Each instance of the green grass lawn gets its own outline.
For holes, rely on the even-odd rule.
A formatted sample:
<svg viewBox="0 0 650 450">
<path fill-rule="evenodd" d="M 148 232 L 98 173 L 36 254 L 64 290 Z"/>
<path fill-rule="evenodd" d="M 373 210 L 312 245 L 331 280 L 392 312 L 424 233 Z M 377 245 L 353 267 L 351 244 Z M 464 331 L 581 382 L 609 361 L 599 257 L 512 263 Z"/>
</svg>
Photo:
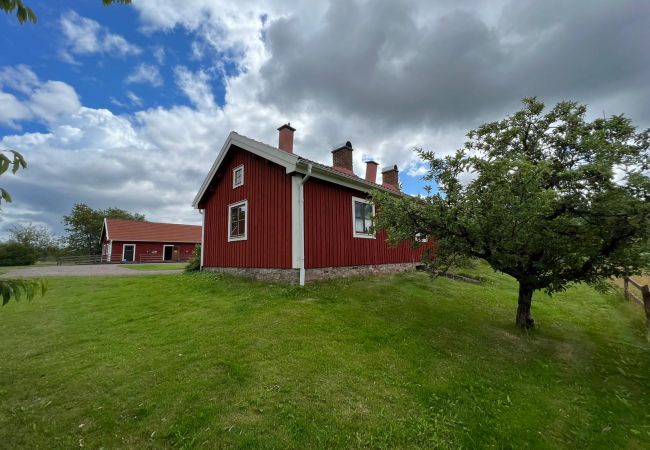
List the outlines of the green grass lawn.
<svg viewBox="0 0 650 450">
<path fill-rule="evenodd" d="M 185 268 L 188 263 L 154 263 L 152 264 L 125 264 L 123 267 L 133 270 L 149 271 L 162 270 L 180 270 Z"/>
<path fill-rule="evenodd" d="M 110 278 L 51 278 L 47 295 L 32 302 L 11 303 L 0 310 L 0 448 L 158 448 L 163 447 L 346 448 L 648 448 L 650 444 L 650 346 L 645 342 L 643 313 L 638 306 L 620 300 L 620 294 L 600 295 L 588 288 L 577 288 L 551 299 L 538 296 L 533 307 L 538 330 L 526 333 L 513 327 L 517 289 L 510 279 L 479 268 L 486 281 L 478 286 L 441 278 L 433 282 L 423 273 L 319 283 L 302 289 L 207 274 Z"/>
</svg>

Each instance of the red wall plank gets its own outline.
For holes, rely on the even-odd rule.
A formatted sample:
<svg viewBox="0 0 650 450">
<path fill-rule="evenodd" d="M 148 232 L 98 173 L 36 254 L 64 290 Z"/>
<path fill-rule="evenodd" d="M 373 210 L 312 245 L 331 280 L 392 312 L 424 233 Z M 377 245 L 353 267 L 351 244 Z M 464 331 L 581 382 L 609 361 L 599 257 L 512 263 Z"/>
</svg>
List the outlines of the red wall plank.
<svg viewBox="0 0 650 450">
<path fill-rule="evenodd" d="M 192 243 L 181 243 L 139 242 L 117 241 L 113 241 L 112 246 L 111 262 L 120 262 L 122 259 L 123 244 L 136 244 L 135 255 L 135 262 L 162 262 L 164 245 L 173 245 L 178 251 L 178 255 L 173 255 L 173 258 L 178 257 L 180 261 L 185 261 L 190 258 L 196 244 Z M 156 261 L 158 259 L 161 261 Z"/>
<path fill-rule="evenodd" d="M 352 206 L 352 197 L 367 198 L 364 193 L 312 178 L 304 185 L 305 211 L 305 268 L 367 265 L 412 262 L 419 262 L 425 246 L 413 250 L 407 242 L 394 247 L 387 245 L 385 231 L 378 232 L 375 239 L 357 238 L 353 237 Z"/>
<path fill-rule="evenodd" d="M 291 178 L 282 167 L 241 149 L 233 148 L 221 166 L 214 181 L 209 199 L 205 202 L 204 243 L 204 266 L 211 267 L 287 268 L 291 268 Z M 228 205 L 248 199 L 248 221 L 247 240 L 242 241 L 228 242 Z M 242 164 L 244 165 L 244 185 L 233 189 L 232 170 Z"/>
</svg>

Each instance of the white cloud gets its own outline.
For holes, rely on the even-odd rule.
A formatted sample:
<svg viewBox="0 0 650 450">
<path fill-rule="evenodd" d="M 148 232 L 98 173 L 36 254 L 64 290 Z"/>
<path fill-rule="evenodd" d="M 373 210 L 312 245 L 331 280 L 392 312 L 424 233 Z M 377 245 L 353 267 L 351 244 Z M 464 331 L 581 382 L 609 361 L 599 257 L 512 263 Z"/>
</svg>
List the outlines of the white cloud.
<svg viewBox="0 0 650 450">
<path fill-rule="evenodd" d="M 200 71 L 193 73 L 183 66 L 179 66 L 175 68 L 175 81 L 179 87 L 196 107 L 200 110 L 211 110 L 216 108 L 216 103 L 210 85 L 211 78 L 205 71 Z"/>
<path fill-rule="evenodd" d="M 408 176 L 420 178 L 427 174 L 429 169 L 428 164 L 418 160 L 413 160 L 405 167 L 405 171 Z"/>
<path fill-rule="evenodd" d="M 153 146 L 146 131 L 149 119 L 156 119 L 157 112 L 143 113 L 141 125 L 135 126 L 128 120 L 105 110 L 82 108 L 69 118 L 71 123 L 52 128 L 49 133 L 33 133 L 3 138 L 2 145 L 20 149 L 29 164 L 28 169 L 2 181 L 14 198 L 14 203 L 4 207 L 15 212 L 15 220 L 44 220 L 61 231 L 60 220 L 62 215 L 68 213 L 74 202 L 84 202 L 95 207 L 117 206 L 146 214 L 149 219 L 173 222 L 200 223 L 200 216 L 190 206 L 201 170 L 193 159 L 198 152 L 187 139 L 188 134 L 182 134 L 179 139 L 172 133 L 164 133 L 154 141 L 164 144 L 167 139 L 180 145 Z M 166 130 L 169 124 L 157 123 L 158 131 Z M 197 122 L 192 116 L 197 113 L 188 110 L 190 120 Z M 154 136 L 160 134 L 152 130 Z"/>
<path fill-rule="evenodd" d="M 110 101 L 113 105 L 125 108 L 128 106 L 127 104 L 119 100 L 112 96 L 110 97 Z"/>
<path fill-rule="evenodd" d="M 16 91 L 22 94 L 31 94 L 35 88 L 39 85 L 39 80 L 35 73 L 26 65 L 21 64 L 14 67 L 12 66 L 7 66 L 0 69 L 0 87 L 5 87 Z"/>
<path fill-rule="evenodd" d="M 60 25 L 65 40 L 61 55 L 67 62 L 75 63 L 74 55 L 99 54 L 106 54 L 114 56 L 123 56 L 140 54 L 143 51 L 137 46 L 128 42 L 125 38 L 117 34 L 112 33 L 106 28 L 94 20 L 83 17 L 73 11 L 68 11 L 60 17 Z"/>
<path fill-rule="evenodd" d="M 155 47 L 153 51 L 153 55 L 159 65 L 163 65 L 165 61 L 166 53 L 164 47 L 163 47 L 157 46 L 159 47 Z"/>
<path fill-rule="evenodd" d="M 143 101 L 138 95 L 131 91 L 126 91 L 125 95 L 128 102 L 124 101 L 121 101 L 114 97 L 110 97 L 110 102 L 113 104 L 122 108 L 137 107 L 143 107 Z"/>
<path fill-rule="evenodd" d="M 31 117 L 31 112 L 29 108 L 21 103 L 16 97 L 8 93 L 0 91 L 0 123 L 3 123 L 13 128 L 17 127 L 15 121 L 17 121 Z"/>
<path fill-rule="evenodd" d="M 135 83 L 141 83 L 150 84 L 153 86 L 158 87 L 163 84 L 163 80 L 159 70 L 156 66 L 150 64 L 144 63 L 140 63 L 134 70 L 131 74 L 129 74 L 125 81 L 130 84 Z"/>
<path fill-rule="evenodd" d="M 464 130 L 453 130 L 451 135 L 430 130 L 421 123 L 379 134 L 376 129 L 387 125 L 363 117 L 347 115 L 314 105 L 295 105 L 280 109 L 275 105 L 263 101 L 266 80 L 260 70 L 272 56 L 265 41 L 265 34 L 274 22 L 290 15 L 301 18 L 301 32 L 312 33 L 327 12 L 328 4 L 323 2 L 306 5 L 292 5 L 290 11 L 285 3 L 268 1 L 257 2 L 245 1 L 234 4 L 226 1 L 192 0 L 181 12 L 168 0 L 158 0 L 134 4 L 149 31 L 172 29 L 179 26 L 193 33 L 192 56 L 207 64 L 213 56 L 212 71 L 223 75 L 226 87 L 223 113 L 233 130 L 272 144 L 277 141 L 276 127 L 288 121 L 298 128 L 296 135 L 296 151 L 310 158 L 329 164 L 331 145 L 350 139 L 355 147 L 355 167 L 358 174 L 363 175 L 364 165 L 361 157 L 366 153 L 374 155 L 382 165 L 396 163 L 402 168 L 417 158 L 412 147 L 431 145 L 444 134 L 444 142 L 456 145 L 462 142 Z M 175 72 L 177 84 L 199 110 L 212 108 L 214 97 L 209 89 L 207 71 L 192 72 L 177 68 Z M 225 76 L 223 69 L 224 58 L 237 68 L 235 76 Z M 287 100 L 292 100 L 292 92 L 286 92 Z M 210 157 L 203 162 L 211 163 Z"/>
<path fill-rule="evenodd" d="M 144 104 L 141 98 L 131 91 L 127 91 L 126 95 L 127 97 L 131 102 L 134 106 L 140 107 Z"/>
<path fill-rule="evenodd" d="M 36 116 L 44 119 L 49 122 L 55 121 L 63 116 L 75 113 L 82 106 L 75 90 L 68 84 L 58 81 L 47 81 L 40 87 L 35 92 L 32 96 L 30 102 L 31 109 Z"/>
<path fill-rule="evenodd" d="M 12 127 L 17 127 L 17 121 L 34 118 L 48 122 L 55 122 L 63 116 L 75 113 L 81 106 L 79 98 L 73 87 L 61 81 L 40 81 L 34 72 L 27 66 L 22 65 L 15 67 L 4 67 L 0 69 L 0 85 L 13 90 L 14 94 L 0 91 L 0 123 L 4 123 Z"/>
</svg>

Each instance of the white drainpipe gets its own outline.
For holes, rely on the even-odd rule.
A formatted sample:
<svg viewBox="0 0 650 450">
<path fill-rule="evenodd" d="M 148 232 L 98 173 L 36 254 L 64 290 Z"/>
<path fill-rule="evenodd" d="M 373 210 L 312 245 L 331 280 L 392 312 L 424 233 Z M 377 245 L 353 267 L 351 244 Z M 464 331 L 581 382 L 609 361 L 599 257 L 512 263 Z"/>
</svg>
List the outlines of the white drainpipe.
<svg viewBox="0 0 650 450">
<path fill-rule="evenodd" d="M 299 282 L 300 286 L 305 286 L 305 242 L 304 219 L 304 185 L 311 175 L 312 171 L 312 165 L 313 164 L 309 163 L 307 173 L 302 179 L 300 184 L 299 193 L 299 209 L 300 213 L 299 228 L 300 226 L 299 236 L 301 236 L 300 255 L 299 254 L 300 265 L 300 269 Z"/>
</svg>

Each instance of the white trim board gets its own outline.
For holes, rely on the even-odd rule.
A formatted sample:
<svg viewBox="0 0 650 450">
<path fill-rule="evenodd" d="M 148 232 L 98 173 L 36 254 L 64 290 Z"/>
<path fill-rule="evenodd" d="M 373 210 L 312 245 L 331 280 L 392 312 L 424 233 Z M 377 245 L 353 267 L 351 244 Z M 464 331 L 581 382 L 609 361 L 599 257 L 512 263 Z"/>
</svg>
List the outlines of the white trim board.
<svg viewBox="0 0 650 450">
<path fill-rule="evenodd" d="M 291 179 L 291 214 L 292 236 L 292 268 L 297 269 L 301 268 L 301 258 L 304 258 L 302 249 L 304 240 L 303 239 L 304 227 L 300 226 L 303 222 L 303 215 L 300 195 L 300 191 L 302 179 L 301 175 L 293 175 Z"/>
<path fill-rule="evenodd" d="M 102 231 L 100 234 L 100 242 L 104 233 L 104 229 L 106 232 L 106 240 L 109 241 L 110 241 L 109 235 L 108 232 L 107 219 L 106 216 L 103 220 Z"/>
<path fill-rule="evenodd" d="M 200 211 L 202 218 L 201 243 L 199 244 L 201 245 L 200 264 L 200 265 L 201 270 L 204 266 L 204 253 L 205 245 L 204 247 L 205 237 L 205 216 L 206 212 L 205 209 Z"/>
<path fill-rule="evenodd" d="M 240 187 L 244 185 L 244 177 L 245 175 L 244 164 L 240 164 L 232 170 L 232 185 L 233 189 Z M 236 172 L 241 169 L 241 182 L 238 184 L 236 184 Z"/>
<path fill-rule="evenodd" d="M 228 229 L 227 228 L 228 236 L 228 242 L 244 241 L 247 240 L 248 226 L 249 213 L 248 202 L 247 200 L 243 200 L 228 205 L 228 215 L 227 219 Z M 236 237 L 231 237 L 231 208 L 242 206 L 243 205 L 245 209 L 244 226 L 244 235 Z"/>
<path fill-rule="evenodd" d="M 358 233 L 356 230 L 355 203 L 357 202 L 372 205 L 372 216 L 375 217 L 375 207 L 373 203 L 367 199 L 363 199 L 358 197 L 352 196 L 352 229 L 354 238 L 375 239 L 376 237 L 374 230 L 372 234 Z"/>
</svg>

